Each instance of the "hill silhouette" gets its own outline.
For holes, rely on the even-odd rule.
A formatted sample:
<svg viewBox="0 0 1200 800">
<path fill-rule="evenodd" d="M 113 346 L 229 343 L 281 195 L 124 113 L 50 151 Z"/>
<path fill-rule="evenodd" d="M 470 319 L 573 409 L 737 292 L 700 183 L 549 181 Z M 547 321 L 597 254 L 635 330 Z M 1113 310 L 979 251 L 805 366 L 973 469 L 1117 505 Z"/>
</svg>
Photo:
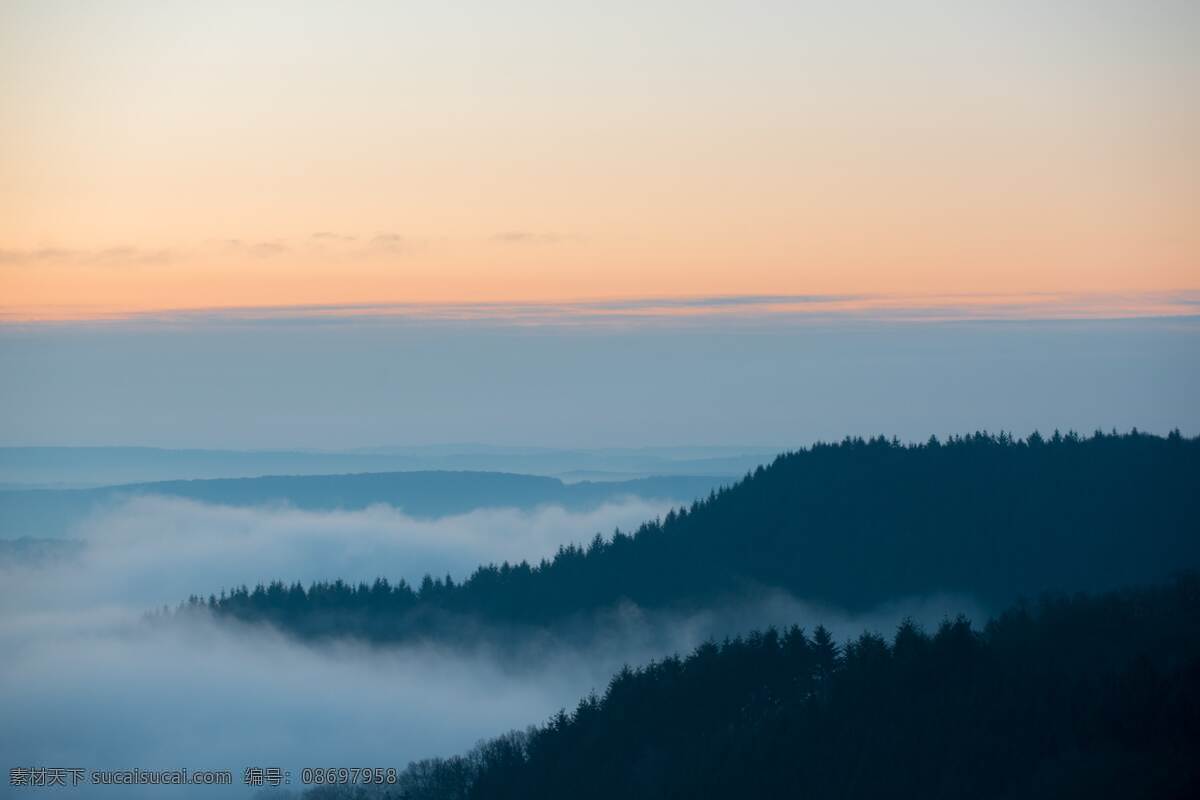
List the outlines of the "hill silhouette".
<svg viewBox="0 0 1200 800">
<path fill-rule="evenodd" d="M 319 475 L 430 471 L 499 472 L 580 479 L 618 480 L 665 475 L 679 475 L 736 477 L 776 454 L 774 449 L 750 446 L 703 447 L 699 446 L 575 449 L 489 445 L 464 443 L 420 446 L 376 447 L 344 451 L 230 450 L 169 449 L 146 447 L 0 447 L 0 489 L 81 488 L 188 479 L 241 478 L 262 476 Z"/>
</svg>

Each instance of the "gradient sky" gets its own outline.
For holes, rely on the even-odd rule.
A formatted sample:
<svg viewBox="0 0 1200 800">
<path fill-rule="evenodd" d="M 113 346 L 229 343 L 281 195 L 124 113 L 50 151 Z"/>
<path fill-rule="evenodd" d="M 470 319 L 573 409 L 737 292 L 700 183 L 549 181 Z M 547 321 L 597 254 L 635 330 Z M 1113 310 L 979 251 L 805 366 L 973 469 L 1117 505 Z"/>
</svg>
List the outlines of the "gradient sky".
<svg viewBox="0 0 1200 800">
<path fill-rule="evenodd" d="M 89 315 L 95 311 L 256 305 L 494 301 L 764 294 L 885 293 L 1169 292 L 1200 288 L 1200 46 L 1200 4 L 1188 1 L 820 3 L 788 2 L 437 3 L 79 2 L 0 0 L 0 309 L 11 319 Z"/>
<path fill-rule="evenodd" d="M 206 447 L 341 447 L 462 441 L 544 445 L 755 444 L 784 447 L 873 431 L 921 440 L 933 433 L 1103 427 L 1200 430 L 1200 4 L 1191 0 L 952 2 L 442 2 L 0 2 L 0 444 L 137 444 Z"/>
</svg>

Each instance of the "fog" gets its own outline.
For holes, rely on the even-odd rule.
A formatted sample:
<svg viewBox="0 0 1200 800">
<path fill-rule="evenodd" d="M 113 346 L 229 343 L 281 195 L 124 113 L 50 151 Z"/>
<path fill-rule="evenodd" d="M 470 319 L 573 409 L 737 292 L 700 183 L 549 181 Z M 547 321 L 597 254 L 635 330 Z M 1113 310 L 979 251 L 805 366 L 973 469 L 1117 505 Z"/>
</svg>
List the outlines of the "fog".
<svg viewBox="0 0 1200 800">
<path fill-rule="evenodd" d="M 243 584 L 251 586 L 274 579 L 307 582 L 334 578 L 370 582 L 377 577 L 418 582 L 426 573 L 463 579 L 481 563 L 550 558 L 562 543 L 586 541 L 597 533 L 610 535 L 616 526 L 626 529 L 665 513 L 675 501 L 632 498 L 577 513 L 553 505 L 532 510 L 487 509 L 430 520 L 413 518 L 385 504 L 361 510 L 317 512 L 284 507 L 235 507 L 211 505 L 178 498 L 139 496 L 93 515 L 71 532 L 81 545 L 76 557 L 34 572 L 11 562 L 0 595 L 7 604 L 36 608 L 121 603 L 142 609 L 179 602 L 192 593 L 205 595 Z"/>
<path fill-rule="evenodd" d="M 203 614 L 158 621 L 144 616 L 145 609 L 239 583 L 270 579 L 416 577 L 428 568 L 464 575 L 479 561 L 541 557 L 567 541 L 577 541 L 660 514 L 669 504 L 634 500 L 579 514 L 548 507 L 528 512 L 493 510 L 422 523 L 384 506 L 357 512 L 312 513 L 288 509 L 233 509 L 162 498 L 140 498 L 90 521 L 76 532 L 84 544 L 66 560 L 24 561 L 10 557 L 0 570 L 0 749 L 8 765 L 98 769 L 230 769 L 233 787 L 82 787 L 84 797 L 249 796 L 240 779 L 246 766 L 290 769 L 295 789 L 302 766 L 403 768 L 412 759 L 463 752 L 480 739 L 539 722 L 593 690 L 601 693 L 618 667 L 689 650 L 706 639 L 774 624 L 828 625 L 841 640 L 868 628 L 888 634 L 907 615 L 931 625 L 960 610 L 979 616 L 967 601 L 942 597 L 902 602 L 856 617 L 808 605 L 768 590 L 739 604 L 685 616 L 650 613 L 626 604 L 599 615 L 586 645 L 570 646 L 550 640 L 508 643 L 503 659 L 482 642 L 478 647 L 449 649 L 426 643 L 376 648 L 349 641 L 302 644 L 267 628 L 210 619 Z"/>
</svg>

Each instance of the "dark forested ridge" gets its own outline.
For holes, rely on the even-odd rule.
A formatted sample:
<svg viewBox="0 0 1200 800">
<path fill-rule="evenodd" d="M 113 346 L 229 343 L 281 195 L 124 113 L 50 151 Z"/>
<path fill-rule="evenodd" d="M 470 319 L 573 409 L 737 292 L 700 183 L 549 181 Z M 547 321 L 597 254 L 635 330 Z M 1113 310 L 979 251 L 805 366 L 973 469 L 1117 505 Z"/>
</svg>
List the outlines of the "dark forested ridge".
<svg viewBox="0 0 1200 800">
<path fill-rule="evenodd" d="M 416 762 L 386 791 L 319 789 L 308 792 L 310 800 L 359 796 L 403 800 L 506 800 L 510 798 L 867 798 L 1191 798 L 1200 796 L 1200 581 L 1190 574 L 1169 585 L 1093 596 L 1057 597 L 1007 610 L 978 631 L 965 619 L 944 622 L 932 636 L 906 622 L 890 641 L 870 633 L 839 647 L 824 629 L 769 631 L 700 647 L 690 655 L 620 672 L 600 696 L 591 696 L 541 726 L 488 741 L 465 756 Z"/>
<path fill-rule="evenodd" d="M 761 586 L 782 589 L 804 599 L 858 610 L 902 597 L 941 592 L 967 594 L 994 608 L 1047 590 L 1101 590 L 1159 578 L 1200 562 L 1200 439 L 1134 433 L 1030 437 L 1026 440 L 980 434 L 909 446 L 884 439 L 848 439 L 779 456 L 773 463 L 698 502 L 605 541 L 598 536 L 586 547 L 564 547 L 551 561 L 483 566 L 462 583 L 428 577 L 418 588 L 380 578 L 372 584 L 320 583 L 307 588 L 277 583 L 192 602 L 224 616 L 271 623 L 304 636 L 361 636 L 378 641 L 473 630 L 472 622 L 506 626 L 547 626 L 627 600 L 645 608 L 682 609 L 710 604 Z"/>
</svg>

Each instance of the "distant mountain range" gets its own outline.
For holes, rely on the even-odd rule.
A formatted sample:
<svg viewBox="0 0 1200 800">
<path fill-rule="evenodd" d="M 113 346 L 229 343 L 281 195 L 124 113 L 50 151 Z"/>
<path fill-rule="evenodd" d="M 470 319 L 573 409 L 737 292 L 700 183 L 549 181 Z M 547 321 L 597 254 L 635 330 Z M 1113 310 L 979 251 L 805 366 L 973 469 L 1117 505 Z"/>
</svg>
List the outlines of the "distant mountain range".
<svg viewBox="0 0 1200 800">
<path fill-rule="evenodd" d="M 151 495 L 183 498 L 200 502 L 232 506 L 284 505 L 305 510 L 355 510 L 378 504 L 391 505 L 414 517 L 431 518 L 489 508 L 530 508 L 552 504 L 571 510 L 583 510 L 628 497 L 686 502 L 704 495 L 729 480 L 718 476 L 665 476 L 619 481 L 567 483 L 557 478 L 494 472 L 443 471 L 417 471 L 334 475 L 277 476 L 136 483 L 88 489 L 28 489 L 0 491 L 0 538 L 50 538 L 68 535 L 73 526 L 88 515 L 133 497 Z"/>
<path fill-rule="evenodd" d="M 0 488 L 81 488 L 182 479 L 256 477 L 267 475 L 321 475 L 370 472 L 423 471 L 486 471 L 562 477 L 568 480 L 619 480 L 662 475 L 684 475 L 738 477 L 774 457 L 780 448 L 750 447 L 673 447 L 568 449 L 461 444 L 402 447 L 379 447 L 338 452 L 300 451 L 169 449 L 142 447 L 0 447 Z"/>
</svg>

